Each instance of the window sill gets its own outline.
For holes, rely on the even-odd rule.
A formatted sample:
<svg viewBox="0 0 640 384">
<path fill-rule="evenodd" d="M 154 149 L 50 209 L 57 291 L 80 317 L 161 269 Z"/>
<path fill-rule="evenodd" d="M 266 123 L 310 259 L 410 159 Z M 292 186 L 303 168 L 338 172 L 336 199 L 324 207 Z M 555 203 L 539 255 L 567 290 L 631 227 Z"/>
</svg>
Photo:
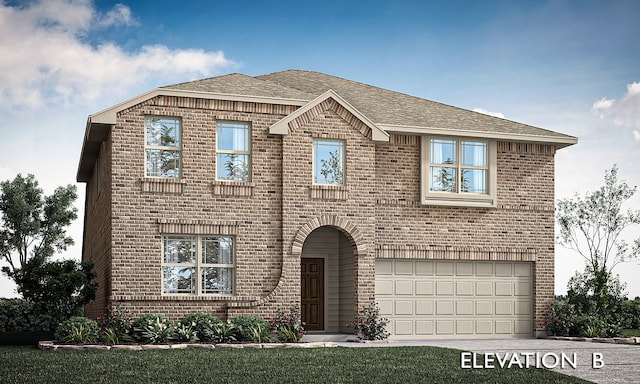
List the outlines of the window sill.
<svg viewBox="0 0 640 384">
<path fill-rule="evenodd" d="M 310 187 L 310 196 L 312 199 L 333 200 L 347 200 L 348 196 L 348 187 L 343 185 L 315 185 L 315 184 Z"/>
<path fill-rule="evenodd" d="M 495 196 L 479 195 L 471 195 L 465 196 L 441 194 L 429 194 L 431 195 L 423 196 L 422 201 L 421 200 L 422 205 L 442 206 L 463 207 L 492 208 L 496 208 L 497 206 Z"/>
<path fill-rule="evenodd" d="M 213 195 L 228 196 L 234 196 L 249 197 L 253 196 L 253 192 L 255 187 L 255 183 L 251 182 L 237 181 L 214 181 L 212 184 L 212 191 Z"/>
<path fill-rule="evenodd" d="M 142 186 L 142 192 L 161 193 L 178 194 L 182 194 L 186 181 L 182 179 L 172 178 L 156 178 L 146 177 L 140 179 Z"/>
</svg>

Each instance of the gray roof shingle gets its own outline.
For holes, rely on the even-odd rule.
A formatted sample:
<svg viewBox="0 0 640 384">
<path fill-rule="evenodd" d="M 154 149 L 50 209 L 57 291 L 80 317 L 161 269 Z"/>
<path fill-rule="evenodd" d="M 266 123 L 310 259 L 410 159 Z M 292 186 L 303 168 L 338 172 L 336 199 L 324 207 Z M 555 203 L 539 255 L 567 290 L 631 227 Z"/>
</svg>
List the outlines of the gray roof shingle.
<svg viewBox="0 0 640 384">
<path fill-rule="evenodd" d="M 573 138 L 564 134 L 432 101 L 401 93 L 345 79 L 317 72 L 298 70 L 288 70 L 254 77 L 241 74 L 233 74 L 167 86 L 161 88 L 192 91 L 301 100 L 311 100 L 328 90 L 333 90 L 376 124 L 417 127 L 502 134 L 528 135 L 562 139 Z"/>
</svg>

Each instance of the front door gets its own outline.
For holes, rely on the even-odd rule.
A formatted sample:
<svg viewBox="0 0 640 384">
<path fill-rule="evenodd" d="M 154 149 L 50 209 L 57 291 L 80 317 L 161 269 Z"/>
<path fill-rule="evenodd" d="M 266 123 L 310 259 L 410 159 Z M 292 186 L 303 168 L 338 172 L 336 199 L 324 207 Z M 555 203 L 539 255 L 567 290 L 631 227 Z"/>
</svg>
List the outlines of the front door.
<svg viewBox="0 0 640 384">
<path fill-rule="evenodd" d="M 306 323 L 305 330 L 324 330 L 324 259 L 320 258 L 301 258 L 301 310 L 302 320 Z"/>
</svg>

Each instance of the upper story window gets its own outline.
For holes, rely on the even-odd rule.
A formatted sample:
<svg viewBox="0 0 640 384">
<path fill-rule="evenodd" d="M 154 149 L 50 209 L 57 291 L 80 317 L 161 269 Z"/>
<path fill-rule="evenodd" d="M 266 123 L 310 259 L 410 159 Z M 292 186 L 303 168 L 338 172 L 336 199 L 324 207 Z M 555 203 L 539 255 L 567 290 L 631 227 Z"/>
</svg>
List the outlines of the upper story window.
<svg viewBox="0 0 640 384">
<path fill-rule="evenodd" d="M 459 138 L 423 137 L 422 146 L 422 200 L 423 204 L 491 207 L 495 206 L 496 175 L 496 151 L 495 142 L 486 140 Z"/>
<path fill-rule="evenodd" d="M 250 181 L 251 177 L 251 131 L 249 123 L 243 122 L 217 122 L 217 172 L 216 176 L 217 180 Z"/>
<path fill-rule="evenodd" d="M 219 294 L 234 294 L 234 238 L 229 236 L 191 235 L 163 235 L 163 294 L 187 294 L 196 295 Z"/>
<path fill-rule="evenodd" d="M 145 176 L 156 177 L 180 178 L 181 174 L 181 120 L 178 118 L 158 117 L 147 116 L 146 119 L 146 139 L 145 143 L 146 161 L 146 171 Z"/>
<path fill-rule="evenodd" d="M 314 184 L 345 185 L 345 143 L 341 140 L 319 139 L 314 139 L 313 156 L 313 168 Z"/>
</svg>

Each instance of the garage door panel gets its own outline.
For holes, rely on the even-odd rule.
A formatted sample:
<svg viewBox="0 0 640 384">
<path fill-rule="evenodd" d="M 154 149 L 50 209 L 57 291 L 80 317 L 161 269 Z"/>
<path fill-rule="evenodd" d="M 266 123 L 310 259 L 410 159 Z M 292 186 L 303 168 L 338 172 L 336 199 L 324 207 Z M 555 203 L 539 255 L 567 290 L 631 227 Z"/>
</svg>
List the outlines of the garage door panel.
<svg viewBox="0 0 640 384">
<path fill-rule="evenodd" d="M 452 281 L 437 281 L 436 284 L 436 295 L 442 296 L 443 295 L 448 296 L 453 295 L 454 289 L 454 282 Z"/>
<path fill-rule="evenodd" d="M 433 315 L 434 313 L 434 304 L 433 300 L 416 300 L 415 305 L 415 314 L 418 315 Z"/>
<path fill-rule="evenodd" d="M 395 338 L 463 337 L 530 337 L 532 332 L 532 262 L 508 262 L 392 259 L 376 260 L 376 298 L 379 304 L 382 316 L 389 318 L 389 330 Z"/>
<path fill-rule="evenodd" d="M 423 295 L 433 295 L 434 293 L 433 285 L 433 281 L 416 281 L 415 284 L 415 289 L 416 295 L 420 296 Z"/>
<path fill-rule="evenodd" d="M 413 281 L 409 280 L 396 280 L 395 283 L 395 294 L 398 295 L 413 295 Z"/>
<path fill-rule="evenodd" d="M 391 280 L 381 280 L 377 279 L 375 285 L 375 292 L 377 296 L 384 295 L 393 295 L 393 281 Z"/>
</svg>

